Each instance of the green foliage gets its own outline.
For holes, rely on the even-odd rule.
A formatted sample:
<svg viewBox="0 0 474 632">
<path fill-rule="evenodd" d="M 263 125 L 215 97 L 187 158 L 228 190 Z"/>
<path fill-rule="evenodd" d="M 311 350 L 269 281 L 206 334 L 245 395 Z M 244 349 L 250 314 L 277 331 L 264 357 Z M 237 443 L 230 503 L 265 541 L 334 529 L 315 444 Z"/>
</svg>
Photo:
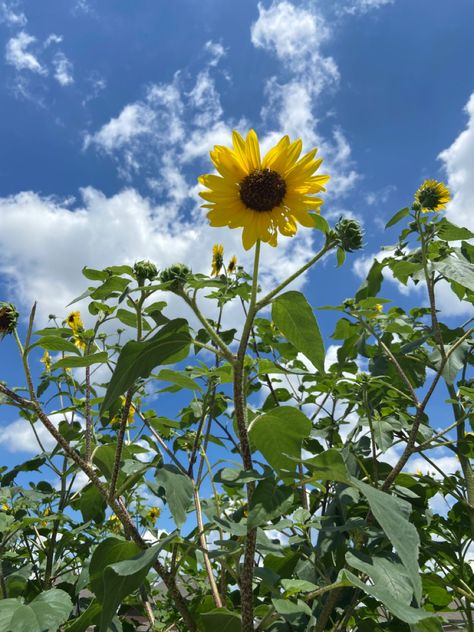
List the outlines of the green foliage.
<svg viewBox="0 0 474 632">
<path fill-rule="evenodd" d="M 441 281 L 465 304 L 474 304 L 474 234 L 435 213 L 422 213 L 416 206 L 396 212 L 386 227 L 402 226 L 398 242 L 372 263 L 365 281 L 343 304 L 325 308 L 338 348 L 330 363 L 317 315 L 302 292 L 288 291 L 289 279 L 263 297 L 254 278 L 241 267 L 211 278 L 179 263 L 160 273 L 151 262 L 82 270 L 90 285 L 81 297 L 88 300 L 87 328 L 75 329 L 56 317 L 33 334 L 33 317 L 19 361 L 28 372 L 19 388 L 0 383 L 0 405 L 16 407 L 15 413 L 41 438 L 44 426 L 55 434 L 52 450 L 39 445 L 37 456 L 10 468 L 0 467 L 0 632 L 137 630 L 137 618 L 152 620 L 156 631 L 248 632 L 245 622 L 250 608 L 254 629 L 265 631 L 319 630 L 439 632 L 448 609 L 456 609 L 468 631 L 474 627 L 474 573 L 467 554 L 474 538 L 474 437 L 473 330 L 470 322 L 452 317 L 446 322 L 435 299 Z M 362 233 L 350 219 L 338 224 L 338 237 L 323 217 L 315 215 L 315 227 L 326 241 L 315 262 L 331 250 L 339 266 L 362 241 Z M 384 274 L 408 288 L 417 285 L 425 294 L 404 300 L 404 308 L 384 294 Z M 175 312 L 179 300 L 185 314 L 194 313 L 189 322 Z M 173 314 L 164 299 L 173 293 Z"/>
</svg>

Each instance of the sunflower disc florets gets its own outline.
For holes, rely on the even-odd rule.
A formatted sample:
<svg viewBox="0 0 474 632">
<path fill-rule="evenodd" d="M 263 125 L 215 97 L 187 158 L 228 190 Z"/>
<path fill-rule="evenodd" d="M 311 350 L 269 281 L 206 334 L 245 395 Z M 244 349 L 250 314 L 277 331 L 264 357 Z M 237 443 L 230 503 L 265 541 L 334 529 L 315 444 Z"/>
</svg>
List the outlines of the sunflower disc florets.
<svg viewBox="0 0 474 632">
<path fill-rule="evenodd" d="M 346 252 L 352 252 L 361 249 L 363 245 L 363 231 L 359 222 L 355 220 L 340 218 L 335 227 L 333 233 L 334 238 L 337 240 L 337 245 Z"/>
<path fill-rule="evenodd" d="M 17 322 L 19 315 L 14 305 L 10 303 L 0 302 L 0 338 L 3 338 L 5 335 L 13 333 L 16 327 Z"/>
<path fill-rule="evenodd" d="M 169 289 L 174 292 L 178 292 L 182 290 L 188 278 L 192 272 L 184 263 L 177 263 L 165 269 L 160 273 L 159 277 L 160 283 L 169 283 Z"/>
<path fill-rule="evenodd" d="M 158 270 L 156 266 L 151 261 L 147 260 L 137 261 L 134 265 L 134 273 L 137 280 L 139 286 L 142 286 L 146 280 L 153 281 L 158 275 Z"/>
</svg>

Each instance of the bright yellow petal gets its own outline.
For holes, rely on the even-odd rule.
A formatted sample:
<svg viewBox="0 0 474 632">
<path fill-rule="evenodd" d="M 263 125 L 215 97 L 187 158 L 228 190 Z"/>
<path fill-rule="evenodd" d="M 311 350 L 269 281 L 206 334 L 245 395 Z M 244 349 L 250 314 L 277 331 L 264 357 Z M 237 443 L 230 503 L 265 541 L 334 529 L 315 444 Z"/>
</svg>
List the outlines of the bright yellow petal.
<svg viewBox="0 0 474 632">
<path fill-rule="evenodd" d="M 245 146 L 246 150 L 247 164 L 250 172 L 252 171 L 261 169 L 261 164 L 259 143 L 257 135 L 255 131 L 252 128 L 248 133 L 246 139 Z"/>
<path fill-rule="evenodd" d="M 275 162 L 283 152 L 285 152 L 290 144 L 289 138 L 286 134 L 277 144 L 277 145 L 270 149 L 265 156 L 262 161 L 262 168 L 275 170 L 274 165 Z"/>
</svg>

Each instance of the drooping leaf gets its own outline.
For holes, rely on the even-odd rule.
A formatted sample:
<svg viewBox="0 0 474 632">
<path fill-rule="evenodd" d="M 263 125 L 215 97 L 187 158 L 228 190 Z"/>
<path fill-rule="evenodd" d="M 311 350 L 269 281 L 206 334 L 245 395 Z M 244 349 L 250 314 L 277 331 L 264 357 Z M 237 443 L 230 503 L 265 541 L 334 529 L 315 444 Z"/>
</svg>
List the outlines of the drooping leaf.
<svg viewBox="0 0 474 632">
<path fill-rule="evenodd" d="M 439 273 L 448 279 L 455 282 L 468 289 L 474 292 L 474 265 L 458 257 L 451 255 L 443 260 L 430 263 L 431 269 Z"/>
<path fill-rule="evenodd" d="M 281 406 L 255 418 L 249 428 L 249 433 L 252 444 L 260 451 L 271 466 L 281 474 L 287 471 L 294 472 L 297 463 L 291 457 L 298 460 L 301 456 L 302 441 L 309 436 L 312 426 L 310 420 L 300 411 L 293 407 Z"/>
<path fill-rule="evenodd" d="M 157 377 L 161 380 L 175 384 L 181 388 L 193 390 L 202 391 L 202 388 L 192 379 L 186 375 L 181 372 L 168 369 L 162 369 L 159 373 Z"/>
<path fill-rule="evenodd" d="M 103 522 L 105 518 L 105 514 L 106 504 L 104 499 L 98 490 L 94 485 L 90 484 L 85 487 L 81 492 L 79 505 L 84 521 L 94 520 L 98 524 Z"/>
<path fill-rule="evenodd" d="M 340 451 L 334 448 L 331 448 L 309 459 L 305 459 L 304 464 L 311 470 L 312 476 L 312 480 L 327 480 L 336 481 L 344 483 L 350 483 L 350 477 L 342 455 Z"/>
<path fill-rule="evenodd" d="M 437 233 L 440 238 L 446 241 L 455 241 L 469 239 L 474 238 L 474 233 L 468 229 L 464 227 L 460 227 L 452 223 L 444 217 L 440 221 L 437 226 Z"/>
<path fill-rule="evenodd" d="M 165 465 L 156 472 L 156 480 L 165 490 L 166 499 L 173 517 L 179 529 L 185 521 L 187 516 L 187 511 L 192 503 L 193 495 L 193 486 L 191 480 L 181 472 L 178 468 L 173 465 Z"/>
<path fill-rule="evenodd" d="M 356 302 L 370 297 L 376 296 L 380 290 L 383 279 L 383 272 L 384 264 L 375 259 L 366 278 L 357 291 L 355 295 Z"/>
<path fill-rule="evenodd" d="M 294 347 L 313 363 L 319 371 L 324 371 L 324 362 L 325 354 L 323 341 L 313 310 L 302 293 L 294 291 L 290 291 L 277 297 L 272 303 L 272 318 L 276 326 Z"/>
<path fill-rule="evenodd" d="M 463 367 L 471 346 L 469 342 L 465 341 L 454 348 L 453 345 L 445 345 L 445 351 L 449 356 L 442 370 L 442 375 L 448 384 L 452 385 L 454 382 L 458 373 Z M 442 358 L 438 349 L 435 349 L 430 355 L 430 360 L 438 371 L 441 366 Z"/>
<path fill-rule="evenodd" d="M 118 398 L 140 378 L 147 378 L 154 368 L 160 365 L 177 362 L 184 359 L 187 355 L 191 339 L 189 334 L 187 322 L 183 319 L 175 319 L 163 326 L 158 333 L 149 340 L 141 342 L 130 341 L 125 344 L 119 356 L 115 370 L 110 380 L 101 408 L 101 415 L 110 408 Z"/>
<path fill-rule="evenodd" d="M 102 603 L 105 597 L 105 589 L 103 579 L 103 573 L 105 568 L 109 565 L 124 560 L 129 560 L 140 553 L 140 549 L 134 542 L 128 541 L 113 537 L 110 537 L 101 542 L 97 547 L 92 555 L 89 567 L 91 589 L 97 597 L 98 601 Z"/>
<path fill-rule="evenodd" d="M 38 346 L 48 351 L 59 352 L 67 352 L 76 354 L 80 353 L 78 348 L 71 342 L 60 336 L 50 335 L 49 336 L 45 336 L 36 341 L 32 348 Z"/>
<path fill-rule="evenodd" d="M 407 572 L 408 578 L 413 588 L 415 599 L 420 603 L 422 591 L 420 572 L 418 564 L 419 546 L 420 542 L 418 533 L 415 527 L 407 518 L 411 510 L 410 504 L 399 498 L 384 492 L 358 480 L 352 478 L 352 484 L 364 494 L 369 504 L 372 513 L 378 522 L 396 551 Z"/>
</svg>

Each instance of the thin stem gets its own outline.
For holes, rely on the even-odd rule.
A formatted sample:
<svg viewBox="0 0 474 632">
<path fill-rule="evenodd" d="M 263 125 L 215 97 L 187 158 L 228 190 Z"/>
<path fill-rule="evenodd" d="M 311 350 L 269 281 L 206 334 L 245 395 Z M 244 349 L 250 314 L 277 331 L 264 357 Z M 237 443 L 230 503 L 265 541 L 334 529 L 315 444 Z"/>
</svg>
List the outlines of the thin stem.
<svg viewBox="0 0 474 632">
<path fill-rule="evenodd" d="M 130 409 L 132 404 L 133 388 L 130 388 L 126 395 L 121 417 L 120 424 L 117 436 L 117 444 L 113 469 L 110 483 L 109 494 L 110 499 L 113 499 L 115 494 L 117 482 L 120 470 L 120 465 L 122 456 L 124 437 L 127 426 Z"/>
</svg>

